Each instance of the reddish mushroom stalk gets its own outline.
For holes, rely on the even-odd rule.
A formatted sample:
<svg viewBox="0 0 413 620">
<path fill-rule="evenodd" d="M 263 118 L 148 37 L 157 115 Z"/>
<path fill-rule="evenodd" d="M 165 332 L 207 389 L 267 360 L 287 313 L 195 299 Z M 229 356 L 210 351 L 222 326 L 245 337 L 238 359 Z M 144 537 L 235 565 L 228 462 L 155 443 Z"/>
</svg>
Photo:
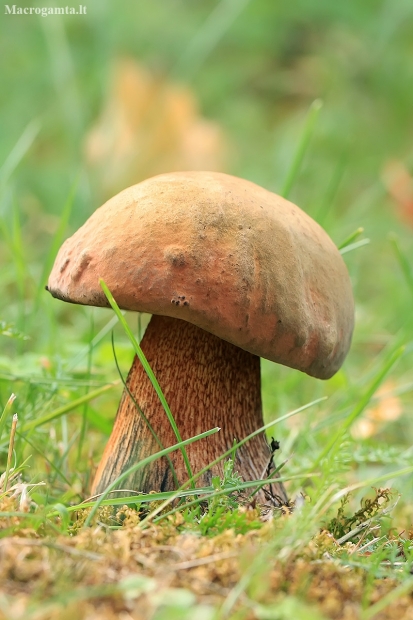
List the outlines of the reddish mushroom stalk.
<svg viewBox="0 0 413 620">
<path fill-rule="evenodd" d="M 184 440 L 219 425 L 221 432 L 187 446 L 187 452 L 193 473 L 196 473 L 230 449 L 235 441 L 245 438 L 263 425 L 260 379 L 260 359 L 253 355 L 187 322 L 169 317 L 153 316 L 140 345 L 163 390 Z M 135 357 L 119 407 L 112 434 L 105 450 L 93 483 L 92 493 L 100 493 L 127 468 L 160 449 L 159 445 L 141 415 L 137 414 L 137 403 L 164 447 L 176 444 L 176 438 L 157 395 L 139 360 Z M 246 480 L 261 479 L 265 474 L 272 457 L 263 432 L 239 448 L 235 455 L 235 470 Z M 139 489 L 145 493 L 155 489 L 163 491 L 175 489 L 176 485 L 170 465 L 165 457 L 147 468 L 132 475 L 121 484 L 124 489 Z M 176 450 L 170 457 L 179 485 L 187 481 L 187 472 L 181 452 Z M 223 462 L 212 468 L 198 480 L 197 486 L 209 486 L 213 475 L 223 475 Z M 287 498 L 283 485 L 272 485 L 272 493 L 285 502 Z"/>
</svg>

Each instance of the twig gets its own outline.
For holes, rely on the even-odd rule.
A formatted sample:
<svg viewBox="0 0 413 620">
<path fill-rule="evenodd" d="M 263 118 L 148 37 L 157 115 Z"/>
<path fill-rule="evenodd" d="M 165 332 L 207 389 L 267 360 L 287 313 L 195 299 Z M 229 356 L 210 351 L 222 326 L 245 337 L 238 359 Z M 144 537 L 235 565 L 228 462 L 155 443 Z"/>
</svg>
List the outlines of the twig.
<svg viewBox="0 0 413 620">
<path fill-rule="evenodd" d="M 223 552 L 221 553 L 213 554 L 209 556 L 192 560 L 180 562 L 173 565 L 174 570 L 184 570 L 201 566 L 218 561 L 232 558 L 237 556 L 239 552 Z"/>
<path fill-rule="evenodd" d="M 395 503 L 391 506 L 385 508 L 365 521 L 355 528 L 340 538 L 336 540 L 336 543 L 340 545 L 349 540 L 365 529 L 375 520 L 391 512 L 397 505 L 399 498 L 398 498 Z"/>
<path fill-rule="evenodd" d="M 357 552 L 360 553 L 366 549 L 373 544 L 377 543 L 377 542 L 383 538 L 384 537 L 377 537 L 375 538 L 374 538 L 358 548 Z"/>
</svg>

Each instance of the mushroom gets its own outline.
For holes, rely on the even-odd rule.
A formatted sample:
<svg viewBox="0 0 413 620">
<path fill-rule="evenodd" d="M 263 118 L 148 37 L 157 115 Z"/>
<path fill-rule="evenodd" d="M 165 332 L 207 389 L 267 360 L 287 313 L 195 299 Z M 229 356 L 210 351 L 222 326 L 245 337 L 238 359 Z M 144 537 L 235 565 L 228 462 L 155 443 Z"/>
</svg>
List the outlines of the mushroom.
<svg viewBox="0 0 413 620">
<path fill-rule="evenodd" d="M 215 172 L 181 172 L 158 175 L 123 191 L 99 208 L 73 236 L 65 241 L 58 254 L 47 287 L 54 297 L 74 303 L 98 306 L 109 306 L 98 280 L 103 278 L 121 309 L 153 314 L 140 345 L 165 395 L 183 440 L 219 425 L 221 432 L 187 446 L 188 459 L 194 472 L 201 470 L 234 444 L 263 425 L 260 383 L 260 357 L 303 371 L 312 376 L 327 380 L 339 369 L 349 349 L 354 323 L 354 304 L 348 271 L 335 245 L 321 227 L 294 204 L 246 180 Z M 142 417 L 142 411 L 165 448 L 177 441 L 149 378 L 135 356 L 119 406 L 114 427 L 93 482 L 93 493 L 101 492 L 131 465 L 159 449 L 159 445 Z M 170 462 L 163 458 L 124 481 L 123 486 L 144 492 L 171 489 L 188 478 L 181 451 L 170 453 Z M 235 468 L 245 481 L 261 478 L 272 456 L 263 432 L 236 450 Z M 222 475 L 222 462 L 203 475 L 198 484 L 210 484 L 212 475 Z M 274 490 L 282 502 L 287 500 L 284 487 L 279 483 Z"/>
</svg>

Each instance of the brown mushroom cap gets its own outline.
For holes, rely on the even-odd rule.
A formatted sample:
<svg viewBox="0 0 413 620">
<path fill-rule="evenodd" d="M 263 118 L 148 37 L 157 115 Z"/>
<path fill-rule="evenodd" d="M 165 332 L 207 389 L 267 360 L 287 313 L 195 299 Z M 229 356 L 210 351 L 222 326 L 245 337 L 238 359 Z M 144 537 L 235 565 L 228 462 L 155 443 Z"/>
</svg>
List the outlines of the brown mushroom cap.
<svg viewBox="0 0 413 620">
<path fill-rule="evenodd" d="M 345 265 L 336 247 L 321 227 L 294 204 L 246 180 L 216 172 L 179 172 L 156 176 L 123 191 L 99 208 L 76 233 L 63 244 L 56 259 L 47 287 L 54 297 L 74 303 L 99 306 L 109 305 L 98 281 L 103 278 L 121 308 L 184 319 L 211 333 L 256 355 L 295 368 L 322 379 L 330 378 L 340 367 L 349 349 L 354 323 L 354 307 L 350 279 Z"/>
</svg>

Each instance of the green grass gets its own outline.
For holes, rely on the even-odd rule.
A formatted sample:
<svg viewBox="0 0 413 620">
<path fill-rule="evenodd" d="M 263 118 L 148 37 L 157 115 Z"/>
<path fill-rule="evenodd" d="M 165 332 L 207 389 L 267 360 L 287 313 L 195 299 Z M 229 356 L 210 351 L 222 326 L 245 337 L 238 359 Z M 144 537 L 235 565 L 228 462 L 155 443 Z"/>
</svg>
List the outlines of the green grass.
<svg viewBox="0 0 413 620">
<path fill-rule="evenodd" d="M 122 610 L 156 620 L 179 618 L 214 620 L 338 618 L 345 608 L 364 620 L 403 617 L 405 596 L 412 591 L 412 565 L 413 383 L 413 287 L 412 230 L 383 184 L 383 170 L 390 160 L 400 160 L 412 172 L 411 66 L 412 10 L 411 2 L 334 4 L 322 1 L 284 4 L 265 2 L 171 2 L 145 0 L 118 11 L 114 5 L 91 1 L 86 19 L 3 19 L 0 25 L 9 60 L 2 68 L 0 174 L 0 473 L 7 472 L 0 481 L 0 618 L 60 618 L 63 610 L 82 619 L 93 607 L 105 619 Z M 172 494 L 134 495 L 88 501 L 92 473 L 107 440 L 122 387 L 118 371 L 126 374 L 147 318 L 57 303 L 43 289 L 58 245 L 108 196 L 97 173 L 83 158 L 84 137 L 103 107 L 113 61 L 121 55 L 131 55 L 153 70 L 190 85 L 204 115 L 218 123 L 225 134 L 226 170 L 255 181 L 295 201 L 324 227 L 341 250 L 352 279 L 356 302 L 356 327 L 352 348 L 342 370 L 325 383 L 268 362 L 261 362 L 266 432 L 281 442 L 280 473 L 297 508 L 288 516 L 271 509 L 272 520 L 265 523 L 251 503 L 257 485 L 240 483 L 228 460 L 224 478 L 196 495 L 187 486 Z M 8 459 L 13 413 L 19 414 L 13 452 Z M 164 566 L 164 577 L 160 580 L 152 565 Z M 177 449 L 185 447 L 176 428 Z M 115 361 L 110 338 L 111 332 L 117 349 Z M 144 173 L 137 168 L 134 180 L 139 181 Z"/>
</svg>

